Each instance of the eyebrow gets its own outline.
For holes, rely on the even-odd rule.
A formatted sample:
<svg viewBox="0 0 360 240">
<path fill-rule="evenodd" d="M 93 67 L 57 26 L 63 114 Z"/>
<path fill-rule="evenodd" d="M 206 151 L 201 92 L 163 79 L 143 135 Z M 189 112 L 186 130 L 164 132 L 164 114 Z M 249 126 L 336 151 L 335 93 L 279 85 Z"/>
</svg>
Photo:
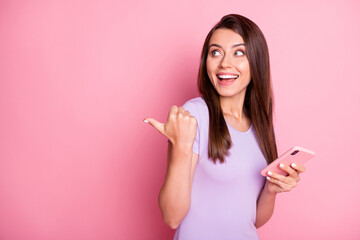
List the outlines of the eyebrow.
<svg viewBox="0 0 360 240">
<path fill-rule="evenodd" d="M 240 44 L 236 44 L 231 47 L 234 48 L 240 46 L 245 46 L 245 44 L 243 43 L 238 43 Z M 213 46 L 215 47 L 222 48 L 222 46 L 214 43 L 215 44 L 211 44 L 209 47 L 209 48 Z"/>
</svg>

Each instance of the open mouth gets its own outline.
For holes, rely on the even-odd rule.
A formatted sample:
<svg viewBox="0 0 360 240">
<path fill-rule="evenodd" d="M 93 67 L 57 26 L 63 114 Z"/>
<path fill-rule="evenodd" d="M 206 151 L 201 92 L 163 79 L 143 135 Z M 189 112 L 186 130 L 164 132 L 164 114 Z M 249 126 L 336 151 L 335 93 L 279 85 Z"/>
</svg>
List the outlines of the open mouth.
<svg viewBox="0 0 360 240">
<path fill-rule="evenodd" d="M 225 81 L 236 80 L 239 76 L 240 75 L 232 74 L 218 74 L 216 75 L 220 81 Z"/>
</svg>

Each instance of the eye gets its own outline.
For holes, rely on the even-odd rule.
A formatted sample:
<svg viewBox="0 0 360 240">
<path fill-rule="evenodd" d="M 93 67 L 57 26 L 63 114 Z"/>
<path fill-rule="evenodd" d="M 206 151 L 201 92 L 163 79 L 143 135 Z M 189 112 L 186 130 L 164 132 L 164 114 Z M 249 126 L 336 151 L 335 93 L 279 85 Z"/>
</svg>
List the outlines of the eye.
<svg viewBox="0 0 360 240">
<path fill-rule="evenodd" d="M 244 52 L 240 50 L 237 50 L 235 53 L 236 56 L 240 56 L 244 55 Z"/>
<path fill-rule="evenodd" d="M 212 56 L 219 56 L 220 54 L 221 53 L 217 50 L 214 50 L 211 52 Z"/>
</svg>

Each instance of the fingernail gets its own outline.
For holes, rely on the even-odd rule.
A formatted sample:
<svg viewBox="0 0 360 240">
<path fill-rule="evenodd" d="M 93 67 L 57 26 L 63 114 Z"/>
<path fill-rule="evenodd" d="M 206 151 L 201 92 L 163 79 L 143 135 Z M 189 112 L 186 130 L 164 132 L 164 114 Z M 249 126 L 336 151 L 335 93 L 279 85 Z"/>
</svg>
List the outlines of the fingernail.
<svg viewBox="0 0 360 240">
<path fill-rule="evenodd" d="M 266 176 L 267 180 L 270 180 L 271 178 L 267 176 L 267 178 Z"/>
<path fill-rule="evenodd" d="M 272 174 L 272 172 L 270 171 L 268 171 L 268 175 L 271 176 Z"/>
<path fill-rule="evenodd" d="M 293 163 L 290 165 L 295 168 L 297 166 L 295 165 L 297 164 Z"/>
<path fill-rule="evenodd" d="M 149 123 L 149 121 L 148 120 L 144 120 L 144 123 Z"/>
<path fill-rule="evenodd" d="M 283 168 L 284 166 L 285 165 L 281 163 L 280 166 L 280 168 Z"/>
</svg>

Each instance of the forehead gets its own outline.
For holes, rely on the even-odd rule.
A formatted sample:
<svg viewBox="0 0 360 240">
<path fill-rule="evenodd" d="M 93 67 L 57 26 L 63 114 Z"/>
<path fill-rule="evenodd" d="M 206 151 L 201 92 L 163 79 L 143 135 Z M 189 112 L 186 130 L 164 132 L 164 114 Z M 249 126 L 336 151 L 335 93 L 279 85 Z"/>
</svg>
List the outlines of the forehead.
<svg viewBox="0 0 360 240">
<path fill-rule="evenodd" d="M 231 29 L 221 28 L 216 30 L 215 31 L 211 37 L 209 42 L 209 46 L 210 45 L 214 43 L 221 45 L 231 45 L 240 43 L 244 43 L 244 41 L 241 35 Z"/>
</svg>

